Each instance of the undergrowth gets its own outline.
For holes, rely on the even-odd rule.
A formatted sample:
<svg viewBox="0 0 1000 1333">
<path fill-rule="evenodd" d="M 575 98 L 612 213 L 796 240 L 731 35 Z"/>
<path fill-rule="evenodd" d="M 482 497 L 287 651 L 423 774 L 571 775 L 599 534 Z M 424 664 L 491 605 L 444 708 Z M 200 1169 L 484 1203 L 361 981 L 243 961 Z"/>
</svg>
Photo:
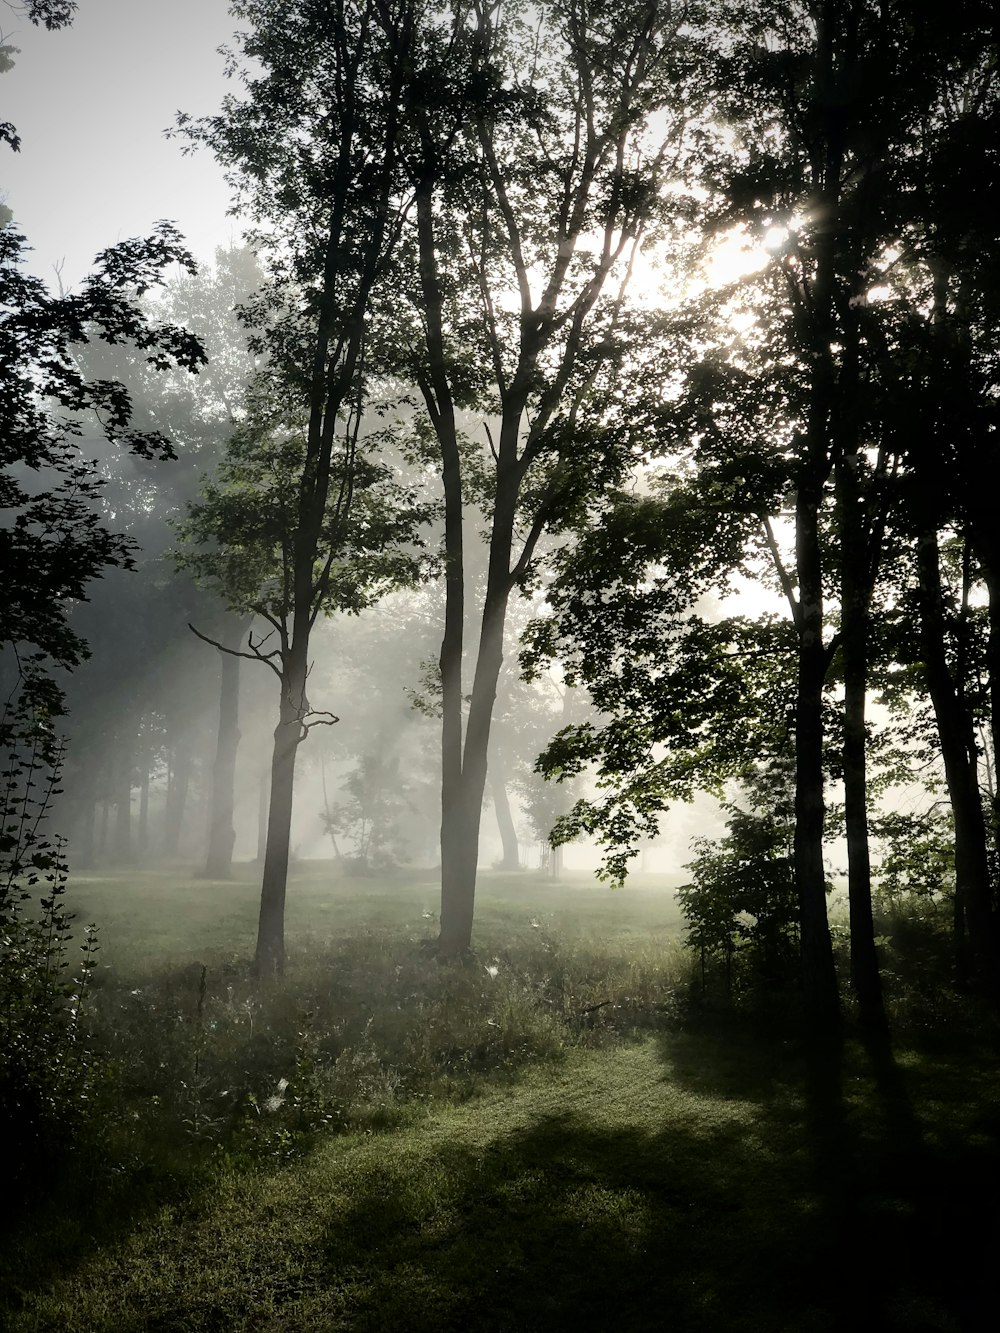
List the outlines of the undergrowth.
<svg viewBox="0 0 1000 1333">
<path fill-rule="evenodd" d="M 687 965 L 675 941 L 614 952 L 564 944 L 539 929 L 525 939 L 456 963 L 439 964 L 427 949 L 390 931 L 367 931 L 353 938 L 299 948 L 281 979 L 260 987 L 242 959 L 191 966 L 150 976 L 145 985 L 126 988 L 109 976 L 96 990 L 91 1019 L 94 1040 L 112 1059 L 116 1075 L 108 1091 L 120 1129 L 151 1143 L 213 1147 L 232 1157 L 286 1157 L 305 1150 L 316 1134 L 363 1126 L 384 1128 L 400 1122 L 430 1099 L 466 1100 L 487 1080 L 503 1079 L 530 1061 L 558 1060 L 570 1046 L 603 1044 L 633 1032 L 655 1030 L 675 1012 Z"/>
<path fill-rule="evenodd" d="M 137 968 L 112 928 L 112 962 L 93 968 L 81 1020 L 95 1061 L 73 1148 L 46 1177 L 23 1175 L 16 1242 L 0 1247 L 0 1321 L 27 1330 L 91 1326 L 112 1328 L 325 1328 L 338 1301 L 362 1312 L 370 1301 L 374 1327 L 385 1327 L 392 1302 L 382 1287 L 402 1281 L 377 1238 L 392 1235 L 427 1265 L 450 1214 L 435 1165 L 419 1207 L 389 1200 L 374 1164 L 364 1212 L 337 1231 L 340 1204 L 323 1203 L 332 1188 L 353 1199 L 349 1165 L 360 1151 L 410 1180 L 412 1156 L 424 1142 L 450 1142 L 442 1125 L 461 1122 L 470 1140 L 442 1290 L 477 1291 L 493 1270 L 455 1277 L 469 1225 L 492 1247 L 515 1225 L 538 1228 L 538 1245 L 547 1251 L 562 1232 L 551 1214 L 558 1196 L 571 1214 L 586 1189 L 592 1236 L 605 1236 L 604 1204 L 634 1230 L 653 1206 L 632 1179 L 596 1185 L 591 1177 L 616 1159 L 613 1144 L 647 1103 L 660 1108 L 623 1158 L 650 1151 L 667 1181 L 677 1169 L 678 1135 L 695 1135 L 698 1180 L 710 1160 L 727 1181 L 748 1157 L 739 1143 L 714 1138 L 718 1114 L 740 1114 L 741 1133 L 782 1142 L 791 1173 L 779 1189 L 799 1200 L 802 1147 L 828 1131 L 823 1090 L 793 1089 L 800 1047 L 762 1015 L 752 952 L 738 950 L 728 993 L 712 973 L 703 991 L 697 951 L 683 948 L 675 926 L 663 922 L 659 898 L 580 898 L 576 917 L 561 919 L 556 895 L 544 911 L 526 908 L 535 891 L 526 885 L 524 901 L 487 900 L 474 957 L 441 964 L 411 924 L 421 891 L 412 893 L 394 923 L 291 936 L 285 977 L 263 986 L 254 982 L 246 955 L 206 946 L 200 958 L 178 937 L 181 961 Z M 571 1189 L 563 1177 L 551 1143 L 517 1168 L 531 1198 L 510 1197 L 504 1169 L 486 1202 L 479 1195 L 495 1152 L 478 1141 L 498 1132 L 496 1115 L 519 1116 L 523 1098 L 578 1107 L 592 1073 L 634 1057 L 644 1072 L 641 1087 L 609 1080 L 595 1100 L 596 1128 L 581 1129 Z M 938 993 L 937 1028 L 966 1029 L 970 1013 L 942 1007 L 940 922 L 908 922 L 883 922 L 887 982 L 897 1021 L 919 1032 Z M 305 1211 L 322 1223 L 303 1260 L 323 1311 L 289 1322 L 298 1295 L 285 1289 L 284 1233 Z M 55 1237 L 63 1273 L 109 1264 L 102 1295 L 71 1325 L 66 1312 L 84 1286 L 52 1296 L 50 1322 L 31 1322 L 49 1299 Z M 216 1254 L 223 1255 L 232 1289 L 216 1322 L 185 1322 L 190 1282 L 214 1292 Z M 927 1075 L 932 1110 L 943 1098 L 967 1109 L 979 1057 Z M 279 1315 L 240 1314 L 250 1264 Z M 685 1202 L 652 1191 L 674 1246 L 687 1227 Z M 357 1292 L 321 1275 L 329 1242 L 332 1267 L 355 1264 Z M 874 1098 L 862 1056 L 850 1056 L 863 1076 L 842 1081 L 852 1097 Z M 185 914 L 147 894 L 144 921 L 162 911 L 181 932 Z M 165 1322 L 148 1324 L 142 1290 L 160 1289 Z M 110 1313 L 122 1282 L 131 1283 L 131 1324 Z M 433 1312 L 420 1327 L 472 1327 L 458 1306 L 450 1325 Z M 269 1240 L 258 1240 L 256 1223 L 236 1233 L 251 1199 Z M 716 1231 L 729 1244 L 730 1203 L 720 1195 Z M 915 1057 L 905 1073 L 911 1084 L 932 1066 Z M 503 1152 L 518 1154 L 522 1131 L 515 1126 Z M 753 1213 L 760 1184 L 755 1176 L 745 1206 Z M 317 1171 L 316 1198 L 298 1197 Z M 137 1260 L 134 1245 L 149 1248 L 148 1271 Z M 730 1052 L 713 1075 L 713 1050 Z M 744 1079 L 743 1060 L 763 1069 Z M 993 1133 L 971 1121 L 962 1132 Z"/>
</svg>

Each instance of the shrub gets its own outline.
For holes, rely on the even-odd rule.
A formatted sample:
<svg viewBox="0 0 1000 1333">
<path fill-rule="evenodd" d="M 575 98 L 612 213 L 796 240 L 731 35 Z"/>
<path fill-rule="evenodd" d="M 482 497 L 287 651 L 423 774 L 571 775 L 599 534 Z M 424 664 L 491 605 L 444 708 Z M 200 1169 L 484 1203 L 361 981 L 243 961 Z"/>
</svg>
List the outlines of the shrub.
<svg viewBox="0 0 1000 1333">
<path fill-rule="evenodd" d="M 737 960 L 750 962 L 752 979 L 773 985 L 788 980 L 795 954 L 797 919 L 792 853 L 792 807 L 786 774 L 772 769 L 747 774 L 743 780 L 749 810 L 732 801 L 728 805 L 727 835 L 717 842 L 703 838 L 695 840 L 696 859 L 687 866 L 694 879 L 678 890 L 678 897 L 688 926 L 687 945 L 700 953 L 702 988 L 707 986 L 708 960 L 722 959 L 727 995 L 732 996 Z"/>
<path fill-rule="evenodd" d="M 78 966 L 72 967 L 70 948 L 72 915 L 65 906 L 67 872 L 62 839 L 45 837 L 44 824 L 60 776 L 61 748 L 47 725 L 41 700 L 27 687 L 5 708 L 0 726 L 0 744 L 4 758 L 0 829 L 0 1122 L 3 1126 L 7 1161 L 19 1177 L 30 1173 L 48 1154 L 74 1134 L 89 1104 L 95 1071 L 95 1058 L 84 1021 L 84 1003 L 98 948 L 95 926 L 85 927 Z"/>
</svg>

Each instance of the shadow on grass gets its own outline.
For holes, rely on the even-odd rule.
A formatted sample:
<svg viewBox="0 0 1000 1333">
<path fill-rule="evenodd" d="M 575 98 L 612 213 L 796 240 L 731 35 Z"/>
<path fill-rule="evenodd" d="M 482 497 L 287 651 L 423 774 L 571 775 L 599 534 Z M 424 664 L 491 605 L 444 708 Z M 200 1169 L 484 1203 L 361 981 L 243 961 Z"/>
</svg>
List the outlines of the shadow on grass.
<svg viewBox="0 0 1000 1333">
<path fill-rule="evenodd" d="M 776 1328 L 805 1328 L 799 1317 L 810 1304 L 805 1267 L 789 1250 L 780 1207 L 759 1167 L 733 1172 L 742 1131 L 719 1130 L 707 1134 L 606 1132 L 567 1114 L 549 1117 L 505 1139 L 483 1155 L 454 1148 L 440 1152 L 433 1212 L 421 1222 L 420 1186 L 390 1171 L 368 1181 L 368 1190 L 346 1214 L 332 1219 L 326 1239 L 330 1274 L 377 1265 L 378 1275 L 353 1313 L 350 1328 L 373 1332 L 377 1329 L 510 1331 L 601 1328 L 637 1330 L 757 1329 L 764 1309 Z M 780 1291 L 772 1287 L 773 1273 L 784 1268 Z"/>
<path fill-rule="evenodd" d="M 503 1117 L 520 1105 L 516 1091 L 468 1111 L 480 1136 L 465 1136 L 465 1112 L 456 1113 L 452 1140 L 401 1131 L 356 1152 L 322 1154 L 261 1185 L 250 1206 L 259 1210 L 243 1230 L 215 1231 L 204 1184 L 195 1181 L 173 1216 L 170 1245 L 177 1275 L 156 1300 L 133 1291 L 117 1333 L 205 1333 L 209 1330 L 380 1333 L 525 1333 L 609 1328 L 617 1333 L 831 1333 L 863 1328 L 898 1333 L 976 1333 L 992 1326 L 991 1261 L 996 1249 L 995 1202 L 1000 1193 L 1000 1121 L 989 1095 L 996 1056 L 979 1064 L 974 1053 L 896 1056 L 884 1042 L 816 1048 L 708 1019 L 686 1030 L 654 1037 L 655 1056 L 611 1064 L 619 1079 L 636 1070 L 648 1085 L 626 1090 L 619 1104 L 549 1112 L 506 1132 Z M 163 1189 L 120 1195 L 121 1215 L 97 1217 L 94 1248 L 109 1248 L 138 1225 Z M 60 1260 L 82 1261 L 89 1248 L 85 1222 L 76 1221 L 76 1252 L 60 1238 Z M 198 1263 L 205 1265 L 197 1294 L 184 1294 Z M 295 1224 L 304 1209 L 310 1222 L 300 1237 Z M 619 1089 L 609 1074 L 603 1090 L 612 1099 Z"/>
<path fill-rule="evenodd" d="M 8 1327 L 7 1321 L 33 1305 L 35 1295 L 53 1282 L 83 1268 L 96 1253 L 114 1250 L 167 1205 L 177 1220 L 196 1213 L 217 1182 L 209 1159 L 194 1163 L 190 1153 L 179 1150 L 141 1159 L 124 1154 L 111 1158 L 84 1143 L 73 1154 L 52 1157 L 44 1170 L 37 1170 L 27 1187 L 21 1180 L 5 1194 L 0 1216 L 0 1330 Z M 31 1322 L 30 1328 L 58 1330 L 54 1325 Z"/>
<path fill-rule="evenodd" d="M 837 1330 L 862 1327 L 910 1332 L 988 1329 L 993 1294 L 986 1289 L 995 1234 L 990 1218 L 1000 1174 L 996 1141 L 967 1140 L 968 1117 L 944 1118 L 926 1133 L 909 1103 L 906 1080 L 886 1049 L 865 1055 L 858 1047 L 800 1059 L 787 1047 L 703 1034 L 663 1038 L 660 1049 L 673 1081 L 733 1106 L 733 1114 L 677 1116 L 661 1129 L 608 1131 L 568 1113 L 549 1117 L 500 1141 L 484 1155 L 454 1146 L 439 1152 L 432 1183 L 388 1167 L 371 1175 L 350 1210 L 331 1219 L 326 1235 L 327 1277 L 369 1273 L 348 1325 L 351 1329 L 476 1330 L 493 1333 L 607 1327 L 623 1330 Z"/>
<path fill-rule="evenodd" d="M 791 1187 L 797 1170 L 809 1221 L 793 1242 L 799 1254 L 812 1256 L 809 1290 L 827 1292 L 826 1306 L 838 1321 L 884 1329 L 977 1331 L 993 1326 L 995 1302 L 990 1274 L 995 1264 L 1000 1173 L 1000 1118 L 996 1105 L 997 1056 L 963 1047 L 947 1055 L 906 1052 L 904 1067 L 885 1032 L 817 1045 L 771 1040 L 723 1028 L 666 1036 L 660 1049 L 674 1079 L 704 1094 L 749 1096 L 756 1104 L 760 1133 L 781 1163 Z"/>
</svg>

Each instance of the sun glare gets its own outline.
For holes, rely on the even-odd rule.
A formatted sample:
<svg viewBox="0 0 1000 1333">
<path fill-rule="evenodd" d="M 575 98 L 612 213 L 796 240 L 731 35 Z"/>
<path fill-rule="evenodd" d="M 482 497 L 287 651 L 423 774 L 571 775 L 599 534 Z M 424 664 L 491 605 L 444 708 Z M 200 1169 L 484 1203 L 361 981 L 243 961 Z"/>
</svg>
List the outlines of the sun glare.
<svg viewBox="0 0 1000 1333">
<path fill-rule="evenodd" d="M 722 287 L 761 270 L 771 260 L 771 253 L 766 247 L 752 241 L 743 228 L 734 228 L 723 234 L 708 256 L 703 267 L 706 282 L 709 287 Z"/>
</svg>

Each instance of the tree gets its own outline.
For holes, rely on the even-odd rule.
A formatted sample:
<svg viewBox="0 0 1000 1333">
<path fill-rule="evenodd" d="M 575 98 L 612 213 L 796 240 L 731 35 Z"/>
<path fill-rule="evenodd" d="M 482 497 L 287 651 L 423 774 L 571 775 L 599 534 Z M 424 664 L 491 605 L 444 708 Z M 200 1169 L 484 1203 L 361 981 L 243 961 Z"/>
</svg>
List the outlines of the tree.
<svg viewBox="0 0 1000 1333">
<path fill-rule="evenodd" d="M 988 947 L 990 916 L 982 838 L 973 826 L 979 805 L 974 738 L 941 667 L 946 638 L 934 548 L 953 491 L 946 460 L 956 456 L 954 402 L 977 401 L 968 376 L 942 375 L 928 396 L 926 346 L 937 341 L 936 365 L 955 365 L 940 345 L 960 302 L 939 306 L 932 338 L 919 338 L 920 309 L 934 304 L 931 280 L 910 281 L 897 270 L 901 250 L 921 264 L 947 230 L 956 246 L 944 186 L 932 201 L 918 184 L 950 100 L 970 108 L 951 148 L 988 107 L 993 61 L 982 52 L 983 8 L 972 2 L 947 18 L 947 33 L 888 18 L 884 7 L 825 2 L 725 8 L 725 31 L 703 33 L 716 64 L 719 112 L 728 119 L 729 137 L 702 169 L 721 227 L 737 223 L 773 250 L 775 260 L 747 286 L 743 338 L 706 326 L 707 301 L 688 313 L 687 353 L 667 360 L 676 380 L 664 418 L 664 452 L 686 431 L 692 512 L 728 509 L 727 523 L 745 521 L 728 556 L 706 526 L 699 561 L 715 549 L 718 573 L 743 567 L 755 546 L 770 552 L 793 630 L 797 813 L 795 865 L 799 891 L 804 992 L 819 1025 L 835 1023 L 838 997 L 825 906 L 823 854 L 824 781 L 833 770 L 844 782 L 850 869 L 852 981 L 867 1018 L 881 1022 L 880 988 L 871 908 L 866 700 L 884 638 L 873 634 L 879 588 L 890 603 L 901 598 L 899 552 L 912 534 L 918 496 L 933 510 L 922 546 L 923 652 L 949 720 L 940 730 L 967 818 L 955 820 L 959 848 L 978 848 L 976 876 L 967 869 L 982 957 Z M 553 769 L 566 754 L 600 756 L 623 798 L 602 814 L 603 827 L 630 837 L 635 813 L 654 806 L 664 766 L 647 762 L 648 744 L 671 732 L 663 716 L 675 691 L 660 678 L 648 704 L 615 680 L 624 646 L 648 641 L 634 618 L 597 625 L 571 588 L 598 596 L 583 557 L 563 592 L 562 622 L 591 634 L 582 655 L 604 679 L 616 719 L 599 740 L 579 737 L 549 751 Z M 789 560 L 773 520 L 784 509 L 794 520 L 794 550 Z M 960 185 L 963 155 L 937 166 L 950 185 Z M 960 451 L 970 462 L 990 456 L 980 418 L 979 447 Z M 830 688 L 840 682 L 845 693 L 839 718 L 830 706 Z M 928 449 L 928 421 L 949 423 Z M 662 605 L 655 587 L 642 601 L 654 615 Z M 990 289 L 979 268 L 965 291 Z M 630 718 L 618 714 L 627 698 L 635 709 Z M 981 461 L 976 494 L 985 493 Z M 664 531 L 661 550 L 677 537 Z M 677 577 L 678 560 L 663 562 Z"/>
<path fill-rule="evenodd" d="M 618 493 L 559 555 L 555 577 L 545 593 L 549 612 L 529 626 L 521 659 L 529 675 L 558 660 L 568 684 L 587 686 L 594 716 L 562 728 L 539 759 L 542 772 L 565 783 L 592 768 L 597 793 L 579 801 L 557 828 L 557 837 L 592 835 L 605 849 L 603 875 L 622 884 L 641 842 L 654 836 L 669 805 L 705 789 L 720 794 L 726 778 L 737 778 L 754 760 L 778 759 L 785 752 L 794 722 L 789 704 L 795 648 L 790 626 L 770 615 L 758 621 L 718 612 L 717 597 L 730 591 L 733 572 L 748 573 L 749 533 L 760 525 L 740 483 L 702 457 L 703 470 L 680 482 L 671 469 L 649 479 L 647 494 Z"/>
<path fill-rule="evenodd" d="M 131 402 L 125 387 L 115 380 L 86 380 L 73 353 L 74 346 L 96 338 L 112 343 L 130 340 L 153 366 L 164 369 L 176 364 L 194 372 L 206 360 L 198 339 L 183 328 L 150 320 L 134 302 L 169 265 L 179 262 L 192 270 L 193 263 L 171 224 L 161 223 L 149 239 L 124 242 L 98 255 L 96 269 L 77 294 L 52 296 L 41 281 L 20 271 L 25 239 L 9 228 L 0 231 L 0 359 L 4 389 L 0 412 L 0 500 L 8 518 L 0 532 L 0 556 L 5 572 L 5 594 L 0 625 L 0 641 L 11 649 L 19 667 L 38 677 L 46 664 L 72 668 L 85 656 L 86 646 L 70 625 L 68 611 L 75 601 L 86 600 L 86 584 L 108 565 L 131 566 L 131 543 L 102 526 L 94 507 L 103 482 L 77 445 L 93 414 L 108 440 L 142 457 L 173 457 L 172 445 L 160 430 L 139 431 L 130 424 Z M 59 710 L 59 692 L 53 684 L 47 695 L 50 710 Z"/>
<path fill-rule="evenodd" d="M 43 26 L 50 31 L 67 26 L 72 22 L 77 6 L 74 0 L 28 0 L 23 4 L 15 3 L 11 0 L 4 0 L 6 7 L 16 13 L 24 14 L 34 26 Z M 20 151 L 21 141 L 14 126 L 9 122 L 0 122 L 0 142 L 6 142 L 15 152 Z M 0 39 L 0 73 L 7 72 L 13 65 L 12 57 L 18 50 Z M 0 225 L 6 225 L 10 220 L 10 211 L 0 204 Z"/>
<path fill-rule="evenodd" d="M 160 372 L 175 365 L 194 372 L 207 361 L 198 338 L 176 325 L 151 318 L 136 302 L 176 263 L 193 273 L 194 263 L 172 223 L 160 222 L 150 238 L 125 241 L 97 255 L 95 270 L 78 293 L 51 295 L 43 282 L 20 269 L 28 242 L 3 218 L 0 227 L 0 375 L 3 383 L 0 422 L 0 504 L 6 512 L 0 543 L 6 585 L 0 644 L 12 648 L 20 670 L 28 664 L 37 683 L 44 663 L 71 668 L 78 664 L 87 649 L 69 625 L 67 611 L 74 601 L 84 600 L 86 584 L 106 566 L 131 565 L 130 542 L 102 526 L 94 510 L 101 487 L 99 473 L 78 447 L 90 419 L 96 418 L 106 439 L 141 457 L 173 457 L 170 441 L 161 431 L 135 429 L 129 392 L 118 379 L 89 379 L 79 363 L 78 350 L 93 342 L 134 345 L 147 364 Z M 70 24 L 77 5 L 70 0 L 29 0 L 13 8 L 50 30 Z M 0 125 L 0 137 L 18 152 L 21 144 L 11 125 Z M 60 691 L 49 684 L 48 708 L 59 710 Z M 1 68 L 9 68 L 10 48 L 0 48 Z"/>
<path fill-rule="evenodd" d="M 220 458 L 227 436 L 243 412 L 243 396 L 253 363 L 232 307 L 252 292 L 260 276 L 248 251 L 219 251 L 212 267 L 170 281 L 163 293 L 143 299 L 147 317 L 185 326 L 201 341 L 210 359 L 197 378 L 181 372 L 155 372 L 133 348 L 92 343 L 75 351 L 78 365 L 88 379 L 118 380 L 129 393 L 133 426 L 169 436 L 179 457 L 168 469 L 123 453 L 85 436 L 79 444 L 103 478 L 98 513 L 136 546 L 135 569 L 125 577 L 112 573 L 70 614 L 71 627 L 92 645 L 92 658 L 64 683 L 69 711 L 66 792 L 70 806 L 64 826 L 75 844 L 93 846 L 94 807 L 106 792 L 115 805 L 114 856 L 128 861 L 137 847 L 177 855 L 182 829 L 190 820 L 194 784 L 185 778 L 200 768 L 213 777 L 205 804 L 226 804 L 224 774 L 196 750 L 209 704 L 208 692 L 191 684 L 208 680 L 197 659 L 208 650 L 189 635 L 192 619 L 221 637 L 229 633 L 224 608 L 175 571 L 168 554 L 175 537 L 170 525 L 196 495 L 200 476 Z M 150 825 L 150 787 L 162 759 L 168 788 L 165 827 Z M 136 785 L 140 792 L 138 826 L 130 827 L 131 795 Z M 225 749 L 235 750 L 235 739 L 223 737 Z"/>
<path fill-rule="evenodd" d="M 295 636 L 295 571 L 299 550 L 302 477 L 309 453 L 308 427 L 292 423 L 277 407 L 253 404 L 247 422 L 235 432 L 215 480 L 208 483 L 178 530 L 184 544 L 178 559 L 204 585 L 213 588 L 237 615 L 257 618 L 271 627 L 265 637 L 248 633 L 243 650 L 215 645 L 271 668 L 280 686 L 279 719 L 275 730 L 257 964 L 262 973 L 283 967 L 283 905 L 290 841 L 295 761 L 298 748 L 314 726 L 336 723 L 334 714 L 312 708 L 306 693 L 306 668 L 300 678 Z M 358 613 L 393 588 L 416 579 L 420 570 L 418 530 L 428 511 L 392 480 L 388 467 L 360 455 L 356 433 L 350 436 L 346 455 L 331 461 L 329 476 L 330 496 L 321 527 L 314 533 L 311 619 L 337 612 Z"/>
<path fill-rule="evenodd" d="M 731 799 L 725 802 L 727 835 L 716 843 L 703 837 L 695 840 L 696 857 L 688 866 L 693 880 L 677 892 L 688 927 L 687 945 L 700 953 L 703 989 L 706 983 L 707 958 L 721 955 L 724 961 L 727 994 L 732 995 L 733 963 L 742 949 L 754 954 L 758 973 L 766 985 L 775 987 L 788 980 L 794 958 L 798 918 L 792 850 L 794 834 L 793 807 L 794 783 L 788 761 L 748 772 L 741 779 L 743 802 Z"/>
<path fill-rule="evenodd" d="M 903 448 L 911 476 L 906 495 L 908 531 L 915 548 L 915 607 L 921 628 L 920 649 L 926 687 L 933 704 L 954 822 L 957 924 L 968 942 L 959 970 L 995 1004 L 1000 1000 L 1000 909 L 994 855 L 997 808 L 984 791 L 980 773 L 979 726 L 984 726 L 995 761 L 1000 730 L 1000 565 L 995 524 L 989 498 L 996 466 L 996 339 L 999 326 L 996 231 L 987 221 L 1000 193 L 1000 164 L 995 143 L 1000 107 L 995 20 L 989 8 L 969 3 L 939 32 L 928 113 L 920 124 L 902 183 L 906 278 L 911 289 L 908 317 L 895 351 L 899 378 L 910 390 L 909 401 L 900 404 L 900 422 L 910 426 Z M 986 594 L 988 638 L 977 670 L 972 587 L 979 580 Z M 948 578 L 949 547 L 962 550 L 957 571 Z"/>
<path fill-rule="evenodd" d="M 461 954 L 471 946 L 480 823 L 492 718 L 510 595 L 531 580 L 539 537 L 567 525 L 590 497 L 619 478 L 630 462 L 630 444 L 621 426 L 616 373 L 625 355 L 624 298 L 632 259 L 661 202 L 661 194 L 688 126 L 676 19 L 670 6 L 650 3 L 613 11 L 584 0 L 561 0 L 546 6 L 456 8 L 409 99 L 406 161 L 414 193 L 409 296 L 413 310 L 408 372 L 417 383 L 436 441 L 445 501 L 445 625 L 440 657 L 442 702 L 441 955 Z M 467 721 L 463 727 L 466 566 L 462 518 L 474 498 L 487 514 L 489 557 Z M 490 416 L 481 445 L 463 434 L 458 413 L 464 407 Z M 653 117 L 662 111 L 667 127 L 661 132 Z"/>
<path fill-rule="evenodd" d="M 266 443 L 267 430 L 259 431 L 255 442 L 271 450 L 282 470 L 286 528 L 267 537 L 282 550 L 284 594 L 277 604 L 268 591 L 263 612 L 280 641 L 268 659 L 281 680 L 281 708 L 275 743 L 257 953 L 262 973 L 282 968 L 284 956 L 283 921 L 295 752 L 313 720 L 306 692 L 310 633 L 323 607 L 337 601 L 340 543 L 358 490 L 373 480 L 356 469 L 358 435 L 367 393 L 366 338 L 370 301 L 399 231 L 400 113 L 419 8 L 412 0 L 378 4 L 371 0 L 301 0 L 278 11 L 263 0 L 238 0 L 232 12 L 249 26 L 236 40 L 247 67 L 242 74 L 246 97 L 228 96 L 219 115 L 196 121 L 182 115 L 178 126 L 193 142 L 206 144 L 226 167 L 242 211 L 256 223 L 251 242 L 267 267 L 268 281 L 247 311 L 257 350 L 266 357 L 288 428 Z M 246 449 L 236 466 L 253 466 Z"/>
</svg>

